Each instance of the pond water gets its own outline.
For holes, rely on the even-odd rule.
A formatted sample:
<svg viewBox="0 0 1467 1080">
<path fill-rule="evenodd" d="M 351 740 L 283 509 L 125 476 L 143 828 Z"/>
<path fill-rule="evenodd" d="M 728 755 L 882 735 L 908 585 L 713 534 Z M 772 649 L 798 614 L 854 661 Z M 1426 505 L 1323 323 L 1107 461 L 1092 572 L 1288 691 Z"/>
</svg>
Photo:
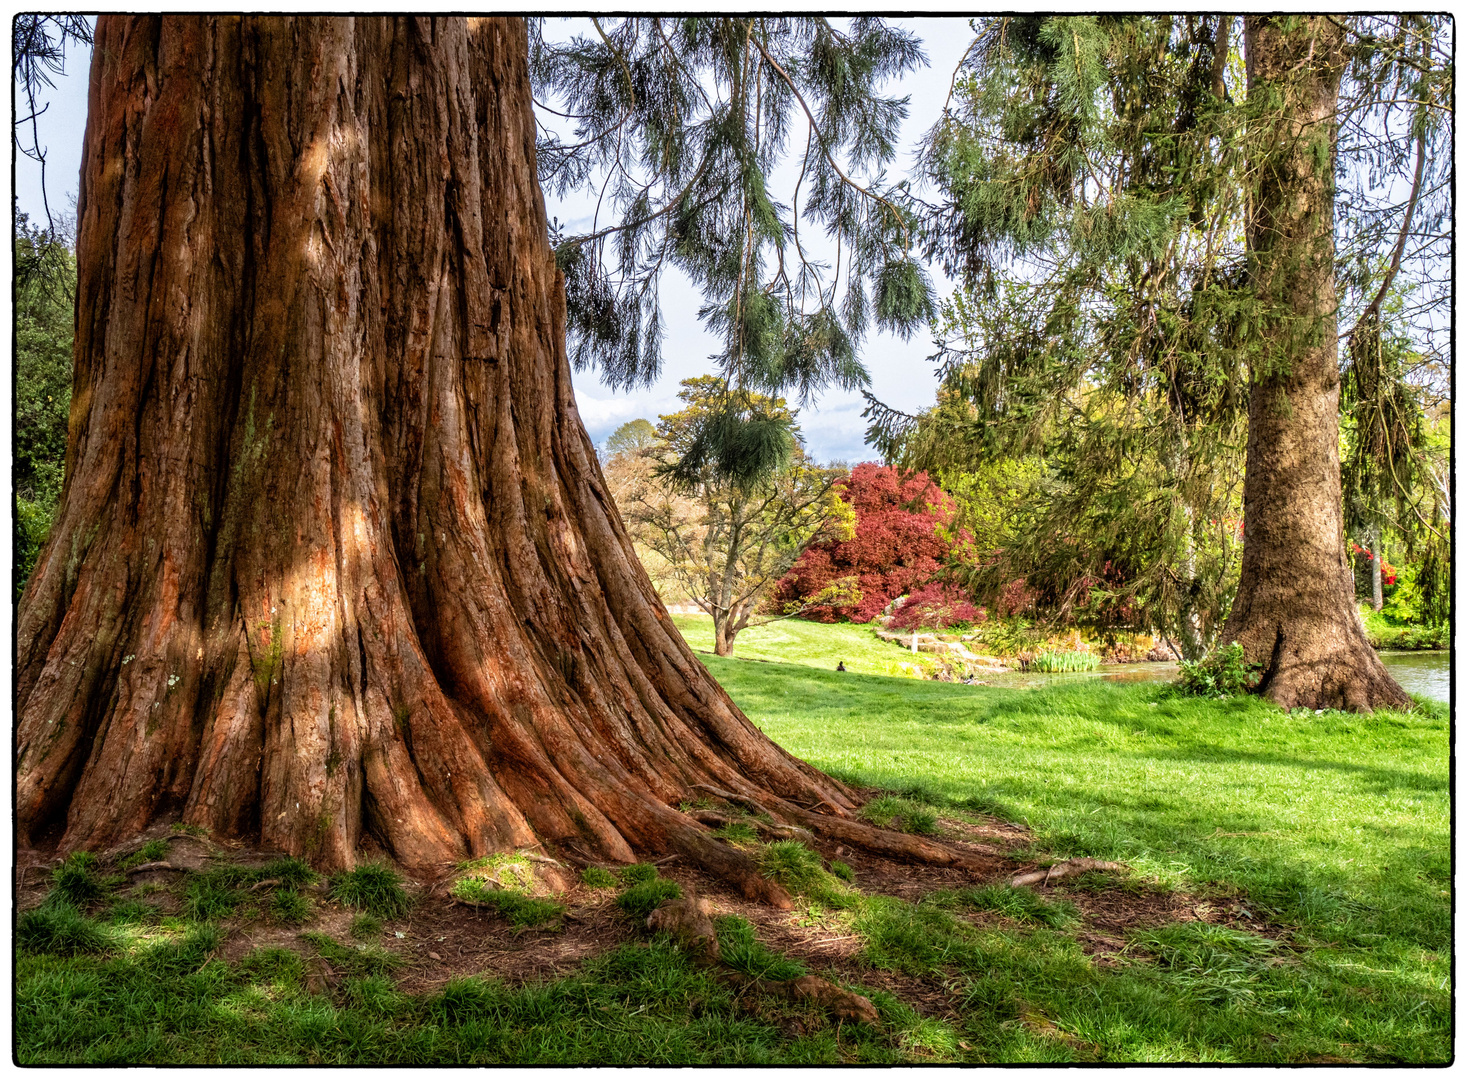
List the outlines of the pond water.
<svg viewBox="0 0 1467 1080">
<path fill-rule="evenodd" d="M 1450 652 L 1446 650 L 1421 650 L 1417 651 L 1384 651 L 1378 654 L 1392 675 L 1407 691 L 1443 702 L 1450 702 L 1451 676 Z M 1095 672 L 1050 673 L 1016 672 L 984 679 L 984 685 L 1006 688 L 1035 688 L 1079 680 L 1096 679 L 1113 682 L 1136 682 L 1171 681 L 1177 677 L 1179 667 L 1174 663 L 1140 663 L 1104 667 Z"/>
<path fill-rule="evenodd" d="M 1450 703 L 1451 683 L 1451 654 L 1449 650 L 1381 651 L 1379 657 L 1392 675 L 1406 691 L 1446 703 Z"/>
</svg>

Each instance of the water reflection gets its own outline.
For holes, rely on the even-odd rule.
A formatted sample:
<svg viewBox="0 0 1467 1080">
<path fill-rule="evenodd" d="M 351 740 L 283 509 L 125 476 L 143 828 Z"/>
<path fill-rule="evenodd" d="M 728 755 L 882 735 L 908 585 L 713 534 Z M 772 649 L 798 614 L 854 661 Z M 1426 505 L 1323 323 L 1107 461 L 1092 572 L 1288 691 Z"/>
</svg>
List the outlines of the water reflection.
<svg viewBox="0 0 1467 1080">
<path fill-rule="evenodd" d="M 1450 650 L 1419 650 L 1415 651 L 1381 651 L 1379 657 L 1395 679 L 1406 690 L 1444 703 L 1451 702 L 1451 675 Z"/>
</svg>

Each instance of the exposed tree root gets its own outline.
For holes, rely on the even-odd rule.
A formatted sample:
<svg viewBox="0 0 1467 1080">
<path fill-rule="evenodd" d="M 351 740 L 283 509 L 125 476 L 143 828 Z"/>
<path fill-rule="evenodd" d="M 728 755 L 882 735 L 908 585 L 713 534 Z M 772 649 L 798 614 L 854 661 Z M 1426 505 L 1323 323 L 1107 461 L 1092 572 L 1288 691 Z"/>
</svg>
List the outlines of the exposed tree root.
<svg viewBox="0 0 1467 1080">
<path fill-rule="evenodd" d="M 840 1019 L 879 1024 L 879 1014 L 869 999 L 841 988 L 824 979 L 811 975 L 789 980 L 760 979 L 735 970 L 722 962 L 719 947 L 706 900 L 688 895 L 665 903 L 650 914 L 646 924 L 649 930 L 667 932 L 689 952 L 697 962 L 716 969 L 722 979 L 738 987 L 751 989 L 796 1002 L 811 1002 L 827 1010 Z"/>
<path fill-rule="evenodd" d="M 1117 872 L 1126 869 L 1125 864 L 1098 860 L 1091 858 L 1076 858 L 1055 864 L 1047 868 L 1018 875 L 1010 881 L 1010 886 L 1017 887 L 1038 884 L 1046 884 L 1052 879 L 1076 875 L 1090 871 L 1102 871 Z"/>
<path fill-rule="evenodd" d="M 706 899 L 696 897 L 689 891 L 686 895 L 667 901 L 651 912 L 645 923 L 650 931 L 667 933 L 692 954 L 700 963 L 717 964 L 721 962 L 720 947 L 709 915 L 710 907 Z"/>
<path fill-rule="evenodd" d="M 736 823 L 748 825 L 763 834 L 783 839 L 794 839 L 808 842 L 813 841 L 814 837 L 810 830 L 797 826 L 782 825 L 748 817 L 731 815 L 714 810 L 696 810 L 687 812 L 689 816 L 703 824 L 718 827 Z"/>
<path fill-rule="evenodd" d="M 175 866 L 166 861 L 157 861 L 153 862 L 146 862 L 123 871 L 128 876 L 151 871 L 169 871 L 183 873 L 189 872 L 188 868 Z"/>
<path fill-rule="evenodd" d="M 693 784 L 694 789 L 705 792 L 730 803 L 746 807 L 750 813 L 758 815 L 774 816 L 767 808 L 757 801 L 749 797 L 731 792 L 706 784 Z"/>
<path fill-rule="evenodd" d="M 730 970 L 721 973 L 726 981 L 797 1002 L 808 1001 L 824 1008 L 840 1019 L 879 1024 L 879 1014 L 870 1000 L 816 976 L 805 976 L 791 980 L 769 980 L 755 978 Z"/>
</svg>

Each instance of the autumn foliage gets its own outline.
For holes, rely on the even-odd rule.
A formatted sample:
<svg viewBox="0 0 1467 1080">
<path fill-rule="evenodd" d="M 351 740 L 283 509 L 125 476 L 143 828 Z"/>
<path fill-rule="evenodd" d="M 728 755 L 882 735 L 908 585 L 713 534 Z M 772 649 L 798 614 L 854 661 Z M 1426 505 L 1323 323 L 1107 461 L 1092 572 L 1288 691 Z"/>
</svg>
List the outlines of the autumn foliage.
<svg viewBox="0 0 1467 1080">
<path fill-rule="evenodd" d="M 894 611 L 890 628 L 904 630 L 941 629 L 984 622 L 987 618 L 986 610 L 975 606 L 968 595 L 958 587 L 940 582 L 932 582 L 913 591 Z"/>
<path fill-rule="evenodd" d="M 859 603 L 813 606 L 804 617 L 826 622 L 847 619 L 864 624 L 882 612 L 892 600 L 929 585 L 958 545 L 968 543 L 966 531 L 952 528 L 957 506 L 952 498 L 940 490 L 925 472 L 901 472 L 891 467 L 865 463 L 855 466 L 840 495 L 856 512 L 855 536 L 848 540 L 811 545 L 777 587 L 774 602 L 786 604 L 811 597 L 838 579 L 855 577 L 861 593 Z"/>
</svg>

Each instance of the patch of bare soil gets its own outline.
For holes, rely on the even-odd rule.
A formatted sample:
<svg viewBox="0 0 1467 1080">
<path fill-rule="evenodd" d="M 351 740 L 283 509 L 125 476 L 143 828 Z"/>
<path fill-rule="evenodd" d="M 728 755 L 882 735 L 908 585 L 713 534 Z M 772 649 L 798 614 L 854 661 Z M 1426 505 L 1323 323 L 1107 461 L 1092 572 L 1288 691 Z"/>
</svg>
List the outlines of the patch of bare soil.
<svg viewBox="0 0 1467 1080">
<path fill-rule="evenodd" d="M 577 883 L 557 897 L 567 910 L 557 924 L 518 930 L 496 911 L 459 904 L 445 892 L 451 877 L 413 887 L 419 900 L 407 917 L 384 920 L 381 932 L 372 942 L 403 961 L 397 976 L 401 990 L 415 994 L 436 992 L 453 979 L 474 975 L 492 976 L 516 985 L 560 977 L 625 942 L 645 940 L 646 930 L 615 906 L 616 888 L 596 889 Z M 812 972 L 833 982 L 889 992 L 925 1016 L 951 1018 L 958 1014 L 940 976 L 908 976 L 871 967 L 862 958 L 862 941 L 836 917 L 823 918 L 809 910 L 777 911 L 732 893 L 720 882 L 674 858 L 659 865 L 662 875 L 675 881 L 689 894 L 707 899 L 711 915 L 738 915 L 752 924 L 762 945 L 804 963 Z M 1039 894 L 1069 900 L 1084 920 L 1074 934 L 1084 951 L 1105 966 L 1144 958 L 1125 941 L 1133 930 L 1178 922 L 1205 921 L 1281 936 L 1236 901 L 1199 898 L 1090 874 L 1036 887 Z M 1038 864 L 1022 858 L 1032 838 L 1022 826 L 991 819 L 978 823 L 942 817 L 938 837 L 980 859 L 982 872 L 905 864 L 820 839 L 815 845 L 825 859 L 848 863 L 861 890 L 916 901 L 936 891 L 1005 882 Z M 308 926 L 282 925 L 261 914 L 227 921 L 220 953 L 231 962 L 261 947 L 287 948 L 307 958 L 310 984 L 321 991 L 336 987 L 345 974 L 301 935 L 320 932 L 351 948 L 357 945 L 348 932 L 356 913 L 328 900 L 324 883 L 306 891 L 315 904 Z M 165 829 L 157 834 L 169 838 L 168 864 L 181 870 L 203 870 L 223 859 L 257 867 L 279 854 L 223 845 Z M 150 900 L 168 914 L 179 910 L 184 875 L 171 869 L 128 873 L 118 895 Z M 47 893 L 57 860 L 22 851 L 15 870 L 19 910 L 36 906 Z M 1019 926 L 990 911 L 962 915 L 978 926 Z M 151 833 L 102 856 L 107 863 L 136 852 Z"/>
</svg>

